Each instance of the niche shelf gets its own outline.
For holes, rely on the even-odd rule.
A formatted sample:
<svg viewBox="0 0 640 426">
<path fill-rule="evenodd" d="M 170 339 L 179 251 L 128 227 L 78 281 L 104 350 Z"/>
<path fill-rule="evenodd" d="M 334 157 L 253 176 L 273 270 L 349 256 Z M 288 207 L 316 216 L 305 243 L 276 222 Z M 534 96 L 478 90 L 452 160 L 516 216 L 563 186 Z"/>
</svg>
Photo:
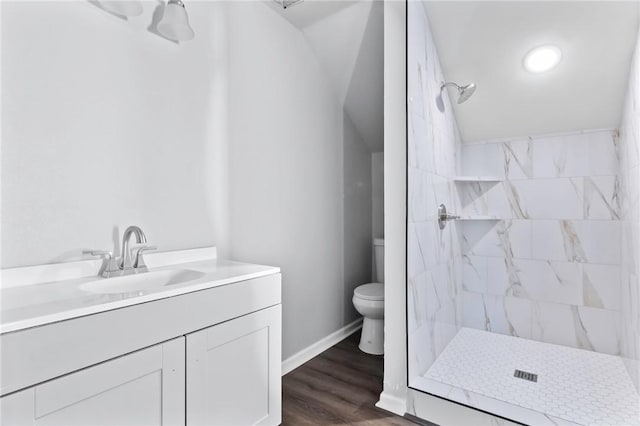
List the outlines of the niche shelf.
<svg viewBox="0 0 640 426">
<path fill-rule="evenodd" d="M 502 181 L 502 178 L 495 176 L 487 176 L 489 175 L 482 176 L 458 175 L 453 178 L 454 182 L 462 184 L 461 188 L 465 193 L 468 188 L 465 184 L 484 183 L 489 184 L 479 187 L 481 188 L 485 188 L 480 195 L 481 197 L 487 189 Z M 481 221 L 502 221 L 504 218 L 490 215 L 462 215 L 458 220 L 464 223 L 471 223 Z"/>
<path fill-rule="evenodd" d="M 462 216 L 458 219 L 456 220 L 465 221 L 499 221 L 504 220 L 501 218 L 493 216 L 488 216 L 478 215 L 476 216 Z"/>
</svg>

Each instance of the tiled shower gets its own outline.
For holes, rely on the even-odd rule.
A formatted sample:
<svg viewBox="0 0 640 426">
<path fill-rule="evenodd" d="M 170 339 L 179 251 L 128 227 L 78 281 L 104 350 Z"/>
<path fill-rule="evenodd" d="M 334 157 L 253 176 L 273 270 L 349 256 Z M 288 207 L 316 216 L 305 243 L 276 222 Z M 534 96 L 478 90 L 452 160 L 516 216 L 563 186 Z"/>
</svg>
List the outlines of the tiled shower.
<svg viewBox="0 0 640 426">
<path fill-rule="evenodd" d="M 618 136 L 616 131 L 607 130 L 591 132 L 465 144 L 462 149 L 462 171 L 475 176 L 496 176 L 496 182 L 465 182 L 455 186 L 461 201 L 460 210 L 465 217 L 488 216 L 501 219 L 461 222 L 463 264 L 462 295 L 463 325 L 540 341 L 613 354 L 620 353 L 620 286 L 610 282 L 620 282 L 621 225 L 617 154 Z"/>
<path fill-rule="evenodd" d="M 408 383 L 411 388 L 527 424 L 640 424 L 639 374 L 640 342 L 639 273 L 640 171 L 640 38 L 636 44 L 621 125 L 610 129 L 580 129 L 559 134 L 521 135 L 499 140 L 462 141 L 450 100 L 445 93 L 441 105 L 437 101 L 443 76 L 425 8 L 421 2 L 408 2 L 408 164 L 407 285 Z M 460 218 L 439 229 L 437 211 L 441 203 Z M 535 375 L 535 381 L 521 379 L 514 370 Z"/>
</svg>

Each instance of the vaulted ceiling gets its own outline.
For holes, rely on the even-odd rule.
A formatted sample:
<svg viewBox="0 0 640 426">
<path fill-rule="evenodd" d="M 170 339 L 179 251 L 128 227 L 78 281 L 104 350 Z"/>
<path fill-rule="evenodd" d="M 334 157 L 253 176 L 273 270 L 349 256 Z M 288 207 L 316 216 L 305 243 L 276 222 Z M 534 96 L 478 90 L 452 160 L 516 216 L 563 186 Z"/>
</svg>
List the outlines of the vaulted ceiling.
<svg viewBox="0 0 640 426">
<path fill-rule="evenodd" d="M 306 0 L 285 10 L 273 2 L 276 10 L 302 31 L 330 79 L 336 95 L 360 135 L 372 152 L 383 152 L 383 2 L 366 0 L 358 1 Z"/>
<path fill-rule="evenodd" d="M 618 126 L 627 85 L 631 55 L 637 38 L 640 9 L 640 1 L 483 1 L 424 0 L 443 71 L 447 80 L 465 84 L 473 81 L 478 87 L 473 97 L 462 105 L 453 105 L 464 142 L 599 128 L 614 128 Z M 336 93 L 360 134 L 374 152 L 383 150 L 383 18 L 381 2 L 360 1 L 306 0 L 295 6 L 283 9 L 273 2 L 274 8 L 304 33 L 332 81 Z M 549 73 L 535 74 L 527 72 L 522 65 L 524 55 L 532 48 L 544 44 L 555 44 L 563 50 L 563 61 Z"/>
<path fill-rule="evenodd" d="M 599 128 L 613 128 L 618 127 L 627 86 L 631 56 L 637 39 L 640 2 L 633 1 L 432 1 L 423 1 L 428 15 L 444 75 L 447 80 L 465 84 L 473 81 L 478 86 L 475 94 L 466 103 L 453 106 L 463 140 L 470 141 Z M 547 73 L 533 74 L 523 69 L 523 58 L 530 49 L 543 44 L 557 45 L 563 51 L 563 59 L 557 67 Z"/>
</svg>

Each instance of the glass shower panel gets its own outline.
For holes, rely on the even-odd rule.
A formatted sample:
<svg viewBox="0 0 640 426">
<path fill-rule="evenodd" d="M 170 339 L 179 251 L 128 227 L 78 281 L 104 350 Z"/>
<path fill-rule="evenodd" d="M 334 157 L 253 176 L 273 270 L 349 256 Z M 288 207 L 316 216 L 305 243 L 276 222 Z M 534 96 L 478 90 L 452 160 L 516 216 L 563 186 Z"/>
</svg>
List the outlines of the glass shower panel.
<svg viewBox="0 0 640 426">
<path fill-rule="evenodd" d="M 413 389 L 527 424 L 611 424 L 640 425 L 640 399 L 638 395 L 640 347 L 638 261 L 640 178 L 640 69 L 637 37 L 620 128 L 600 129 L 578 128 L 550 134 L 544 132 L 476 140 L 462 140 L 455 111 L 462 111 L 467 105 L 453 105 L 492 95 L 478 80 L 478 93 L 469 90 L 469 80 L 446 84 L 425 2 L 409 1 L 407 11 L 408 152 L 407 293 L 408 385 Z M 473 7 L 482 8 L 486 2 L 478 1 Z M 546 3 L 538 7 L 561 7 Z"/>
<path fill-rule="evenodd" d="M 446 91 L 441 93 L 441 83 L 444 79 L 437 59 L 436 50 L 431 38 L 426 36 L 430 26 L 420 2 L 409 2 L 408 43 L 409 54 L 408 75 L 408 107 L 408 150 L 409 154 L 408 175 L 409 200 L 407 236 L 408 252 L 408 286 L 407 290 L 408 304 L 409 384 L 415 386 L 415 380 L 420 380 L 461 327 L 461 264 L 462 260 L 457 227 L 450 220 L 442 230 L 439 225 L 439 205 L 444 205 L 452 212 L 457 212 L 460 203 L 456 195 L 455 180 L 461 139 Z"/>
</svg>

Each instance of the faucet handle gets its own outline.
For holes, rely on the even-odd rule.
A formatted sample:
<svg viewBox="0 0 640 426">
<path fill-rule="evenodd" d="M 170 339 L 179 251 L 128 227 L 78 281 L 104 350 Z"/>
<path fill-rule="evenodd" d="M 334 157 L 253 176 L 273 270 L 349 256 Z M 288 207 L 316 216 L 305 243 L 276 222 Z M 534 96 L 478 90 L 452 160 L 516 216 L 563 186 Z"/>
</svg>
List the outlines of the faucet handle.
<svg viewBox="0 0 640 426">
<path fill-rule="evenodd" d="M 136 250 L 136 254 L 133 267 L 139 270 L 147 270 L 146 265 L 142 256 L 142 253 L 146 251 L 156 250 L 159 247 L 143 244 L 137 245 L 132 248 Z"/>
<path fill-rule="evenodd" d="M 101 250 L 84 250 L 83 253 L 89 255 L 103 258 L 103 262 L 98 274 L 99 275 L 105 278 L 109 278 L 114 272 L 118 271 L 117 263 L 113 256 L 113 252 L 109 251 Z"/>
<path fill-rule="evenodd" d="M 102 257 L 111 260 L 114 254 L 110 251 L 100 250 L 83 250 L 83 254 L 89 255 L 97 257 Z"/>
</svg>

